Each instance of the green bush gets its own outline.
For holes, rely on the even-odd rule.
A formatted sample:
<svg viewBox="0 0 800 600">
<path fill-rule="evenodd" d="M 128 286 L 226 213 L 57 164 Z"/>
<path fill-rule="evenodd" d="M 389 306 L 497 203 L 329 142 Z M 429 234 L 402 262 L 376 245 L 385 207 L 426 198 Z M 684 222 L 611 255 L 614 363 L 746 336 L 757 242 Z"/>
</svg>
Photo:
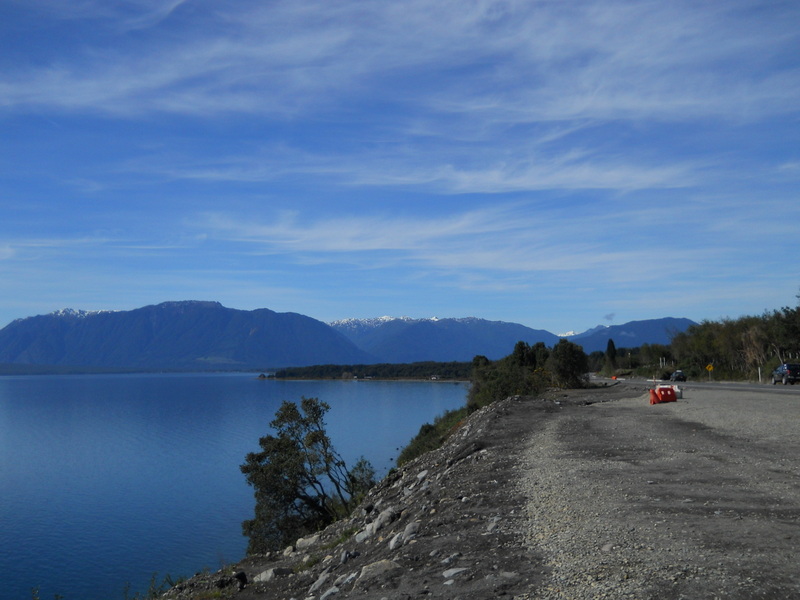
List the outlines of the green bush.
<svg viewBox="0 0 800 600">
<path fill-rule="evenodd" d="M 374 471 L 369 463 L 363 458 L 350 470 L 333 446 L 325 430 L 324 416 L 330 407 L 316 398 L 302 398 L 300 407 L 291 402 L 284 402 L 270 425 L 278 435 L 268 435 L 259 439 L 260 451 L 248 453 L 241 470 L 255 490 L 256 505 L 254 518 L 243 522 L 243 532 L 249 539 L 248 554 L 263 553 L 284 547 L 300 537 L 322 528 L 335 520 L 347 516 L 374 483 Z"/>
<path fill-rule="evenodd" d="M 436 418 L 433 424 L 425 424 L 421 426 L 419 432 L 401 452 L 396 461 L 398 467 L 425 453 L 440 447 L 447 438 L 467 416 L 467 408 L 464 408 L 448 411 Z"/>
</svg>

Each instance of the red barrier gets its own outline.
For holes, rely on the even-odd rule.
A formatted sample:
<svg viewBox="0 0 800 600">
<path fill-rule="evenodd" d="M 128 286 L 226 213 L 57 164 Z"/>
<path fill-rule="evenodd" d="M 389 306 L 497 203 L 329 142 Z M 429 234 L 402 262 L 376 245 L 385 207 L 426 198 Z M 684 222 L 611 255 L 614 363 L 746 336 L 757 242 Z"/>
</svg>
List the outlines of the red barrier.
<svg viewBox="0 0 800 600">
<path fill-rule="evenodd" d="M 660 399 L 653 388 L 649 390 L 650 401 L 650 405 L 654 405 L 655 404 L 660 403 Z"/>
<path fill-rule="evenodd" d="M 676 402 L 677 400 L 674 388 L 670 387 L 657 388 L 657 392 L 660 396 L 661 402 Z"/>
<path fill-rule="evenodd" d="M 672 402 L 677 402 L 677 397 L 673 387 L 657 387 L 659 388 L 649 390 L 650 398 L 650 405 L 661 403 Z"/>
</svg>

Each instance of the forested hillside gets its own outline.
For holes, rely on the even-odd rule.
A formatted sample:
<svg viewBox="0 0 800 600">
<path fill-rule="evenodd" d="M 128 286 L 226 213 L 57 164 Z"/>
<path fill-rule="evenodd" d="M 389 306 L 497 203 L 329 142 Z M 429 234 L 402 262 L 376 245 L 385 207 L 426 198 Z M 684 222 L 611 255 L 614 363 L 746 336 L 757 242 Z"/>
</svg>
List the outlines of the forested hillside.
<svg viewBox="0 0 800 600">
<path fill-rule="evenodd" d="M 309 365 L 330 362 L 335 359 L 344 362 L 368 362 L 371 357 L 324 323 L 296 313 L 280 313 L 267 309 L 247 311 L 227 308 L 216 302 L 180 301 L 158 304 L 128 311 L 104 312 L 64 311 L 17 320 L 0 330 L 0 363 L 23 365 L 46 365 L 58 368 L 132 369 L 149 370 L 175 369 L 196 370 L 227 369 L 263 369 L 294 365 Z"/>
</svg>

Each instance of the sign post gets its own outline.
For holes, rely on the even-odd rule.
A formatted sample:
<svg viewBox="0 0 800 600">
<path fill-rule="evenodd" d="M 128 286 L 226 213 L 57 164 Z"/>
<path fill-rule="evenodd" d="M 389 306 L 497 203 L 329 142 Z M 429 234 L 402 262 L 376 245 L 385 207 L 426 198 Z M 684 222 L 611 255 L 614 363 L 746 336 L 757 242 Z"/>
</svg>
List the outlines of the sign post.
<svg viewBox="0 0 800 600">
<path fill-rule="evenodd" d="M 711 381 L 711 374 L 714 369 L 714 368 L 713 364 L 710 363 L 705 367 L 708 372 L 709 376 L 709 381 Z"/>
</svg>

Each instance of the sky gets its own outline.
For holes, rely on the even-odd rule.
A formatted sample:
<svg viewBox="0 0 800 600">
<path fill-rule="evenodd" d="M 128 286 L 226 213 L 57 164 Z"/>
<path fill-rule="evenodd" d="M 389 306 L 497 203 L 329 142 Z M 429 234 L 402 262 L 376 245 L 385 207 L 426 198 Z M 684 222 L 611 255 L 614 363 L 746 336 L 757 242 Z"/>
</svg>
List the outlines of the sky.
<svg viewBox="0 0 800 600">
<path fill-rule="evenodd" d="M 800 288 L 800 3 L 793 1 L 568 1 L 418 0 L 383 2 L 340 0 L 0 0 L 0 328 L 13 320 L 60 309 L 127 310 L 171 300 L 215 300 L 230 308 L 300 313 L 324 321 L 382 316 L 469 317 L 514 322 L 556 333 L 667 316 L 716 321 L 797 305 Z"/>
</svg>

